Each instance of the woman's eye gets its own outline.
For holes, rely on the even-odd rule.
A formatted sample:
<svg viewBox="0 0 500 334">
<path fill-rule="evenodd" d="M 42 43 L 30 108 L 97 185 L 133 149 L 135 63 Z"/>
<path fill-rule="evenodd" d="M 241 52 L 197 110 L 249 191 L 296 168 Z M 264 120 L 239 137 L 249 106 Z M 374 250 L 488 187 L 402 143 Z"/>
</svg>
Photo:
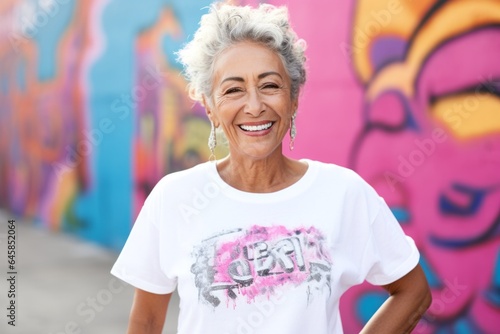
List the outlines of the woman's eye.
<svg viewBox="0 0 500 334">
<path fill-rule="evenodd" d="M 226 90 L 224 94 L 227 95 L 227 94 L 231 94 L 239 92 L 243 91 L 242 90 L 242 89 L 238 87 L 232 87 L 234 88 L 230 88 Z"/>
<path fill-rule="evenodd" d="M 272 83 L 269 83 L 265 84 L 261 87 L 264 89 L 277 89 L 280 87 L 276 84 Z"/>
</svg>

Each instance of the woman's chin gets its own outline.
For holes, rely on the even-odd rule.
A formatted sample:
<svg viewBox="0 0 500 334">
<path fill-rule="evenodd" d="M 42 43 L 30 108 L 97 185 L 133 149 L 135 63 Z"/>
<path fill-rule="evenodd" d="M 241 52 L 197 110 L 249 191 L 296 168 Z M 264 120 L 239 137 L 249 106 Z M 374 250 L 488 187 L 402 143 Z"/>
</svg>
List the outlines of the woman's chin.
<svg viewBox="0 0 500 334">
<path fill-rule="evenodd" d="M 265 159 L 274 156 L 281 155 L 282 151 L 281 150 L 281 144 L 279 145 L 250 145 L 247 147 L 241 147 L 235 151 L 231 151 L 231 157 L 240 159 L 259 160 Z"/>
</svg>

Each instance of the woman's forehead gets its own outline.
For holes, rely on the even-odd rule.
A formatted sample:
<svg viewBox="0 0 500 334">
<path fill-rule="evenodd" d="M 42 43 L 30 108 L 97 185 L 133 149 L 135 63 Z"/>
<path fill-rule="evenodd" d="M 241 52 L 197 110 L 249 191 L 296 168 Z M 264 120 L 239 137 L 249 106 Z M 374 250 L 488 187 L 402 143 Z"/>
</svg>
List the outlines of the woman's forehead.
<svg viewBox="0 0 500 334">
<path fill-rule="evenodd" d="M 219 84 L 229 78 L 241 78 L 243 81 L 251 79 L 261 79 L 273 75 L 280 77 L 283 79 L 289 79 L 281 59 L 276 52 L 258 43 L 244 41 L 233 45 L 222 52 L 216 59 L 214 63 L 214 83 Z"/>
</svg>

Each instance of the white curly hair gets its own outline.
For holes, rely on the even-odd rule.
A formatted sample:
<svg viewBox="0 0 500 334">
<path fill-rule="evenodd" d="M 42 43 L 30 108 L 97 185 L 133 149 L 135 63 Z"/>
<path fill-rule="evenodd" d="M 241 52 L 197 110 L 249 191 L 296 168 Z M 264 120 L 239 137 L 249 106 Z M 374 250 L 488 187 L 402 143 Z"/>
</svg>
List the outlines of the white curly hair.
<svg viewBox="0 0 500 334">
<path fill-rule="evenodd" d="M 199 27 L 195 34 L 193 39 L 177 52 L 178 59 L 184 67 L 184 73 L 189 83 L 189 95 L 193 100 L 202 102 L 204 97 L 210 100 L 212 93 L 212 81 L 214 64 L 218 55 L 230 46 L 242 41 L 250 41 L 262 44 L 277 53 L 282 60 L 291 81 L 291 95 L 292 99 L 297 97 L 301 88 L 306 80 L 305 59 L 305 53 L 306 44 L 304 40 L 300 39 L 292 29 L 289 21 L 288 10 L 285 6 L 278 7 L 268 4 L 260 4 L 258 8 L 253 8 L 249 6 L 236 6 L 220 2 L 210 5 L 208 13 L 202 16 Z"/>
</svg>

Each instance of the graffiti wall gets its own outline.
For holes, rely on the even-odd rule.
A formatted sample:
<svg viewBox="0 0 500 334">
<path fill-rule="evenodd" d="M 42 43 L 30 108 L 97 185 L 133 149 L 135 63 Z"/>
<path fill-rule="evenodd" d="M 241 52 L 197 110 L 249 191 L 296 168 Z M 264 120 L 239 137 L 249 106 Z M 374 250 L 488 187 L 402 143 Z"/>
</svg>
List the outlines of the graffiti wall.
<svg viewBox="0 0 500 334">
<path fill-rule="evenodd" d="M 80 226 L 84 222 L 74 214 L 74 204 L 78 193 L 86 191 L 89 186 L 88 154 L 76 156 L 77 146 L 83 139 L 88 126 L 85 111 L 85 93 L 81 75 L 85 62 L 85 54 L 80 52 L 89 44 L 88 17 L 91 8 L 90 3 L 56 2 L 28 2 L 6 1 L 0 7 L 0 143 L 0 204 L 19 215 L 32 218 L 50 228 L 59 228 L 63 219 L 70 226 Z M 76 10 L 80 10 L 81 16 L 72 17 Z M 57 20 L 48 18 L 57 16 Z"/>
<path fill-rule="evenodd" d="M 146 196 L 163 174 L 191 166 L 208 158 L 206 144 L 209 128 L 204 111 L 188 99 L 185 93 L 185 84 L 173 54 L 196 28 L 202 9 L 210 2 L 150 1 L 148 6 L 131 1 L 90 0 L 86 1 L 52 0 L 3 1 L 1 6 L 0 71 L 1 158 L 0 163 L 1 205 L 18 215 L 33 219 L 36 223 L 55 230 L 65 230 L 116 249 L 122 248 L 132 223 Z"/>
<path fill-rule="evenodd" d="M 494 333 L 499 331 L 500 307 L 499 291 L 500 265 L 500 65 L 500 1 L 432 1 L 406 2 L 370 1 L 356 1 L 351 38 L 351 49 L 347 49 L 352 60 L 352 68 L 363 88 L 362 125 L 350 147 L 349 164 L 370 182 L 385 198 L 407 233 L 413 236 L 422 254 L 421 260 L 431 284 L 434 302 L 416 332 L 459 333 Z M 364 305 L 374 304 L 384 296 L 369 287 L 365 287 L 352 294 L 348 300 L 349 307 L 358 309 L 358 317 L 365 320 L 367 316 Z"/>
<path fill-rule="evenodd" d="M 421 261 L 433 291 L 433 304 L 415 333 L 498 333 L 500 314 L 500 98 L 500 0 L 411 1 L 405 0 L 295 1 L 276 0 L 267 2 L 288 5 L 294 28 L 308 43 L 308 80 L 300 99 L 295 150 L 286 154 L 336 163 L 355 169 L 383 195 L 406 232 L 413 237 L 422 253 Z M 191 36 L 210 1 L 151 0 L 140 2 L 129 0 L 2 0 L 0 7 L 0 206 L 50 229 L 70 232 L 111 248 L 120 249 L 147 194 L 162 175 L 208 160 L 207 140 L 209 128 L 204 110 L 186 97 L 185 83 L 174 53 Z M 345 333 L 356 333 L 387 296 L 382 290 L 365 284 L 350 290 L 341 300 Z M 226 154 L 222 148 L 216 155 Z M 253 4 L 259 1 L 238 1 Z"/>
</svg>

